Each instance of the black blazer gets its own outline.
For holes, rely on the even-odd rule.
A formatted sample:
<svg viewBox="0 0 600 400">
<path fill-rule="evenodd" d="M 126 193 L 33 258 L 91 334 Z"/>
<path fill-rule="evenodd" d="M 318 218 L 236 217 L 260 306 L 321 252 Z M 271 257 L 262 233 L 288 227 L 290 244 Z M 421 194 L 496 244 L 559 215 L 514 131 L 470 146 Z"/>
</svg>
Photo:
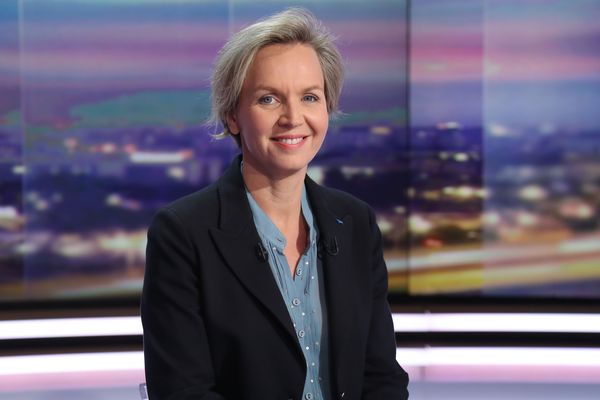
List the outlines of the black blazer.
<svg viewBox="0 0 600 400">
<path fill-rule="evenodd" d="M 289 315 L 270 268 L 255 252 L 259 239 L 245 193 L 238 157 L 220 180 L 204 189 L 180 199 L 160 210 L 155 217 L 148 232 L 147 258 L 141 309 L 143 323 L 146 376 L 150 399 L 257 400 L 301 400 L 306 372 L 306 364 Z M 308 196 L 323 242 L 330 246 L 330 252 L 323 251 L 323 274 L 329 333 L 332 398 L 347 400 L 395 400 L 408 398 L 408 377 L 395 360 L 395 337 L 387 297 L 387 273 L 382 254 L 381 236 L 372 211 L 365 203 L 345 193 L 320 186 L 307 177 L 305 182 Z M 337 242 L 337 255 L 333 249 L 334 237 Z"/>
</svg>

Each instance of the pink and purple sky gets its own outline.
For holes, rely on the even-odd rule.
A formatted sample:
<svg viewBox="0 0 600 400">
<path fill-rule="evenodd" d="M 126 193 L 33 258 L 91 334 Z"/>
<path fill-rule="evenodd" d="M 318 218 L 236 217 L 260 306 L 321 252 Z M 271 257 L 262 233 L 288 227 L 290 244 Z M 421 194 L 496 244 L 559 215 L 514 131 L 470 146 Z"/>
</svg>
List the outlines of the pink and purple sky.
<svg viewBox="0 0 600 400">
<path fill-rule="evenodd" d="M 407 15 L 406 2 L 388 0 L 368 4 L 356 1 L 306 2 L 336 35 L 347 63 L 346 111 L 355 111 L 402 106 L 405 101 L 407 73 L 410 77 L 411 113 L 414 124 L 429 124 L 451 119 L 466 124 L 482 124 L 483 115 L 522 124 L 537 124 L 550 117 L 557 124 L 580 124 L 585 127 L 600 127 L 600 121 L 589 105 L 600 103 L 600 31 L 600 3 L 589 0 L 422 0 L 409 2 L 411 16 Z M 18 103 L 14 101 L 19 82 L 27 121 L 62 126 L 72 106 L 143 91 L 180 90 L 206 90 L 214 56 L 232 30 L 284 7 L 281 3 L 260 2 L 180 1 L 166 2 L 153 0 L 103 1 L 23 1 L 18 15 L 15 0 L 0 5 L 0 114 L 7 112 Z M 407 26 L 410 30 L 410 72 L 407 65 Z M 581 106 L 564 108 L 564 102 Z M 525 117 L 522 106 L 530 107 Z"/>
</svg>

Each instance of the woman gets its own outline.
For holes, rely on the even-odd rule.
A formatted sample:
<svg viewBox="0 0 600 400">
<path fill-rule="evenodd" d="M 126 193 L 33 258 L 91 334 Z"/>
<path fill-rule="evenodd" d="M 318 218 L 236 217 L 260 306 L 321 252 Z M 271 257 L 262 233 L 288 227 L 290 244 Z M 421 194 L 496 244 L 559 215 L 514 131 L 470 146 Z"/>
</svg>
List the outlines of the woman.
<svg viewBox="0 0 600 400">
<path fill-rule="evenodd" d="M 148 232 L 147 262 L 142 301 L 146 374 L 150 399 L 306 399 L 406 399 L 408 377 L 396 362 L 394 332 L 387 300 L 387 273 L 382 254 L 381 236 L 369 206 L 345 193 L 319 186 L 306 176 L 307 166 L 324 142 L 330 114 L 336 111 L 342 80 L 342 62 L 329 34 L 310 13 L 301 9 L 290 9 L 248 27 L 236 34 L 219 53 L 213 78 L 213 113 L 241 148 L 241 154 L 217 183 L 172 203 L 158 212 Z"/>
</svg>

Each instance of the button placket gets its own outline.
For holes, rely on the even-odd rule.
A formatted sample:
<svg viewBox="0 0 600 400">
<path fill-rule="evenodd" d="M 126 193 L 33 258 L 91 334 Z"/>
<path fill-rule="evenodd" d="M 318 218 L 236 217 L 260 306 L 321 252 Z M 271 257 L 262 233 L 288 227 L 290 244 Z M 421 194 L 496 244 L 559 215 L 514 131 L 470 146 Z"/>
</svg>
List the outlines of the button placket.
<svg viewBox="0 0 600 400">
<path fill-rule="evenodd" d="M 260 226 L 265 228 L 265 232 L 259 230 L 267 251 L 270 253 L 269 264 L 287 306 L 301 350 L 304 354 L 308 369 L 303 392 L 300 398 L 288 395 L 295 400 L 322 400 L 320 376 L 320 369 L 318 365 L 321 348 L 319 344 L 321 331 L 321 307 L 317 283 L 319 278 L 318 273 L 317 246 L 316 235 L 318 235 L 310 209 L 310 205 L 303 203 L 302 211 L 310 228 L 308 247 L 302 256 L 293 274 L 289 273 L 289 265 L 284 255 L 285 241 L 273 224 L 264 223 L 265 221 L 269 222 L 268 216 L 261 214 L 259 208 L 255 207 L 257 216 L 262 217 Z M 262 237 L 263 232 L 267 239 Z"/>
</svg>

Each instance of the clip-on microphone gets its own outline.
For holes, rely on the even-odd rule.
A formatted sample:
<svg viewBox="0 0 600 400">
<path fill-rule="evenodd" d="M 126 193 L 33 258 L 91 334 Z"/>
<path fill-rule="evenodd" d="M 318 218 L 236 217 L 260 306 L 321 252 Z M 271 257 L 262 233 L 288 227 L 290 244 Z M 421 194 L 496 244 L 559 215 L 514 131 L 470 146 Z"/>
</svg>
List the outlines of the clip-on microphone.
<svg viewBox="0 0 600 400">
<path fill-rule="evenodd" d="M 324 240 L 321 240 L 318 245 L 318 257 L 321 258 L 323 257 L 323 249 L 328 254 L 332 256 L 336 256 L 339 252 L 339 248 L 336 236 L 333 236 L 330 240 L 329 244 L 326 244 Z"/>
<path fill-rule="evenodd" d="M 266 249 L 262 243 L 260 242 L 255 246 L 256 254 L 256 255 L 259 260 L 263 262 L 267 262 L 268 260 L 268 254 Z"/>
</svg>

